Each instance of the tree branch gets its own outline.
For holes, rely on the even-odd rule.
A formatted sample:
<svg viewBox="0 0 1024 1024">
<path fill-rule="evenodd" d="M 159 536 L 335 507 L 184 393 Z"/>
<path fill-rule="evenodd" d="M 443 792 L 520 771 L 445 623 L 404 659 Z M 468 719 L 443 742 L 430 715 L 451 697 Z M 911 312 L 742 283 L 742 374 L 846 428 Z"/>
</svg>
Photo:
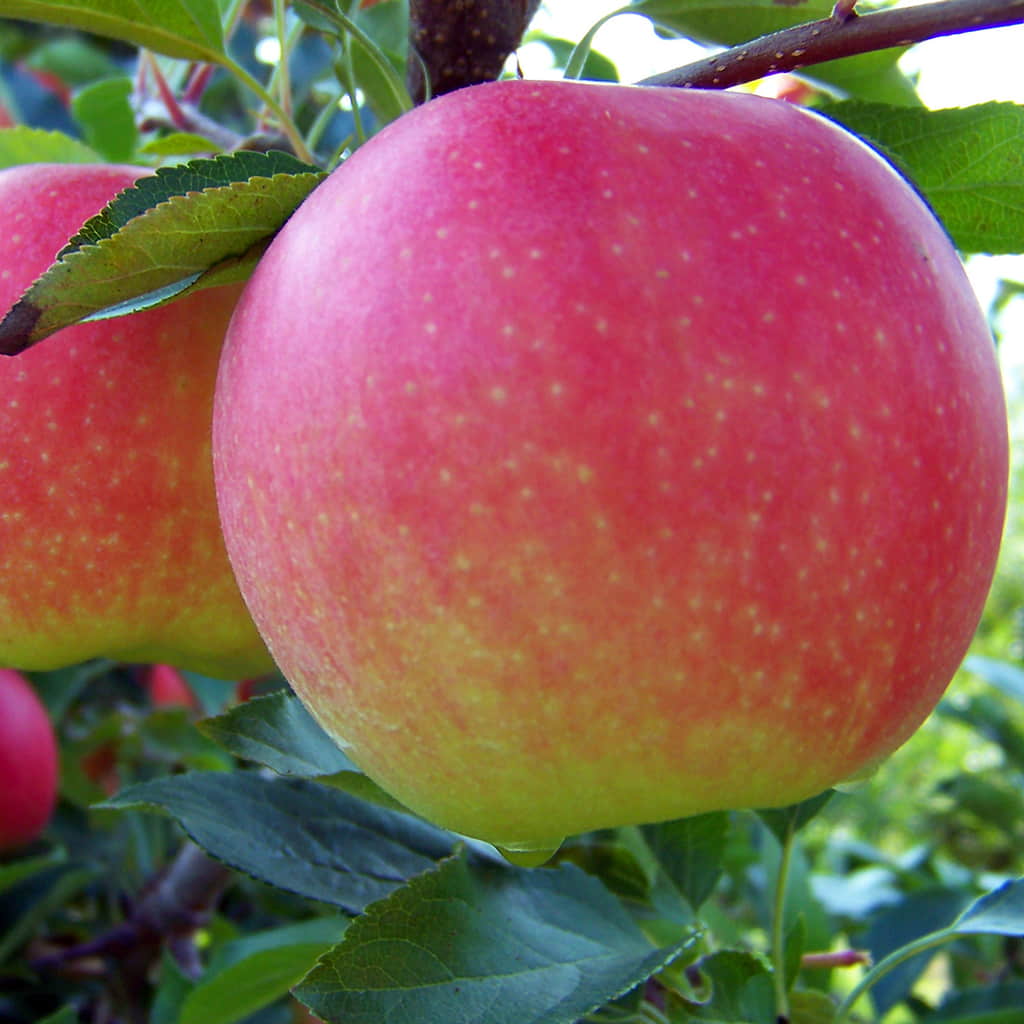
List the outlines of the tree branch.
<svg viewBox="0 0 1024 1024">
<path fill-rule="evenodd" d="M 1024 0 L 942 0 L 936 2 L 860 15 L 854 12 L 800 25 L 771 34 L 694 63 L 645 79 L 638 84 L 645 85 L 724 89 L 779 72 L 791 71 L 832 60 L 887 48 L 904 46 L 941 36 L 1024 23 Z"/>
<path fill-rule="evenodd" d="M 539 6 L 541 0 L 410 0 L 410 55 L 408 65 L 408 84 L 410 93 L 416 103 L 423 102 L 427 95 L 439 95 L 465 86 L 497 79 L 508 56 L 518 48 L 528 25 Z"/>
</svg>

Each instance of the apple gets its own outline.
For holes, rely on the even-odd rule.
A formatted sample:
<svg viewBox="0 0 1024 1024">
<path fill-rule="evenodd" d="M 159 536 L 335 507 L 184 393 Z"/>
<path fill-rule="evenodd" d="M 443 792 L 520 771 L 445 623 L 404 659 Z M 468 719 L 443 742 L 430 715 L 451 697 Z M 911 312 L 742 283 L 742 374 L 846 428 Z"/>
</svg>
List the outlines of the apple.
<svg viewBox="0 0 1024 1024">
<path fill-rule="evenodd" d="M 4 780 L 0 790 L 0 852 L 20 847 L 39 837 L 49 821 L 56 803 L 59 771 L 58 748 L 53 728 L 46 709 L 29 681 L 18 671 L 0 668 L 0 776 Z"/>
<path fill-rule="evenodd" d="M 153 706 L 159 708 L 182 707 L 193 710 L 199 708 L 195 695 L 180 672 L 171 665 L 161 663 L 150 666 L 145 670 L 146 687 Z"/>
<path fill-rule="evenodd" d="M 991 581 L 1004 517 L 1008 463 L 1007 420 L 993 343 L 952 244 L 915 191 L 877 154 L 831 121 L 793 105 L 747 94 L 510 80 L 468 88 L 425 104 L 383 130 L 324 182 L 285 225 L 248 283 L 229 328 L 218 378 L 213 429 L 215 477 L 227 545 L 244 596 L 280 668 L 311 711 L 367 774 L 411 809 L 447 827 L 531 857 L 584 830 L 797 801 L 870 770 L 905 741 L 935 705 L 966 651 Z"/>
<path fill-rule="evenodd" d="M 178 303 L 116 319 L 69 327 L 16 357 L 0 360 L 0 601 L 0 664 L 27 670 L 48 670 L 102 655 L 123 661 L 166 662 L 210 675 L 234 678 L 267 670 L 272 664 L 239 594 L 225 551 L 217 517 L 210 450 L 213 387 L 223 336 L 240 290 L 237 285 L 201 292 Z M 86 220 L 145 172 L 143 168 L 103 165 L 25 165 L 0 171 L 0 312 L 10 307 Z"/>
</svg>

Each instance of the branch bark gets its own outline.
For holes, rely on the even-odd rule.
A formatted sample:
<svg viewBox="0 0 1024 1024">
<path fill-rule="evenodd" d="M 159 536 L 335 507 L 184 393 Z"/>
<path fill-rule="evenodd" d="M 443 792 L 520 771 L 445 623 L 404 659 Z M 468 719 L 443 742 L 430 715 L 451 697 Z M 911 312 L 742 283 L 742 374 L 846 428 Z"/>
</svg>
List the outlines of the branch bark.
<svg viewBox="0 0 1024 1024">
<path fill-rule="evenodd" d="M 911 7 L 891 9 L 864 15 L 854 13 L 807 23 L 777 32 L 694 63 L 642 80 L 639 85 L 724 89 L 779 72 L 796 70 L 828 61 L 892 47 L 900 47 L 942 36 L 1024 23 L 1024 0 L 942 0 Z"/>
<path fill-rule="evenodd" d="M 540 0 L 410 0 L 410 56 L 408 66 L 408 86 L 414 102 L 421 103 L 429 96 L 442 94 L 466 86 L 494 80 L 499 76 L 508 56 L 518 48 L 529 23 L 540 4 Z"/>
</svg>

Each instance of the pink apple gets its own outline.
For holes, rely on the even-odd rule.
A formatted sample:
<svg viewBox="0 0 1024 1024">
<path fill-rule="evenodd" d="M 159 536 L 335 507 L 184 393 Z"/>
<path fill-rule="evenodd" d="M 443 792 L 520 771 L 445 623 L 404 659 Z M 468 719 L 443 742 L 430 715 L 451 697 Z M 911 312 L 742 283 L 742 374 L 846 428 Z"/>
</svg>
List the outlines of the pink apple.
<svg viewBox="0 0 1024 1024">
<path fill-rule="evenodd" d="M 13 670 L 0 668 L 0 778 L 4 782 L 0 786 L 0 851 L 16 848 L 37 839 L 49 821 L 56 803 L 59 771 L 57 743 L 49 716 L 32 686 L 24 676 Z"/>
<path fill-rule="evenodd" d="M 145 669 L 145 682 L 152 705 L 159 708 L 182 707 L 189 709 L 196 709 L 198 705 L 195 695 L 180 672 L 169 664 L 156 664 Z"/>
<path fill-rule="evenodd" d="M 788 104 L 746 94 L 516 81 L 472 87 L 426 104 L 383 131 L 317 189 L 276 239 L 248 285 L 230 327 L 218 382 L 214 430 L 215 473 L 227 544 L 244 595 L 281 669 L 318 719 L 369 775 L 409 807 L 446 826 L 514 850 L 549 849 L 568 833 L 724 809 L 789 804 L 870 769 L 912 735 L 951 680 L 977 624 L 993 571 L 1006 504 L 1007 424 L 993 344 L 952 244 L 913 189 L 871 150 L 826 119 Z"/>
<path fill-rule="evenodd" d="M 212 393 L 223 336 L 239 291 L 233 286 L 202 293 L 159 309 L 65 329 L 20 355 L 0 362 L 0 664 L 26 669 L 49 669 L 101 655 L 127 661 L 165 661 L 212 675 L 239 676 L 265 670 L 272 664 L 239 595 L 225 552 L 217 518 L 210 455 Z M 49 264 L 71 235 L 117 193 L 146 172 L 140 168 L 100 165 L 26 165 L 0 171 L 0 311 L 5 311 Z"/>
</svg>

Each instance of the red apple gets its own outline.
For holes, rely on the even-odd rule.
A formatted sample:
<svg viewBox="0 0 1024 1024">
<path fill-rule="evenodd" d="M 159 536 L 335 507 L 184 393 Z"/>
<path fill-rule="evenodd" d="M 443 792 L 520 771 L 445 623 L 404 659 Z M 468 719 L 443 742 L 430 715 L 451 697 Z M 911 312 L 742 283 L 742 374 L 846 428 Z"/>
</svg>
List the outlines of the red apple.
<svg viewBox="0 0 1024 1024">
<path fill-rule="evenodd" d="M 58 783 L 58 750 L 53 728 L 47 712 L 29 681 L 17 671 L 0 668 L 0 779 L 0 852 L 16 848 L 37 839 L 49 821 L 56 803 Z"/>
<path fill-rule="evenodd" d="M 227 544 L 244 595 L 281 669 L 318 719 L 367 773 L 409 807 L 446 826 L 515 850 L 549 849 L 568 833 L 731 808 L 789 804 L 870 769 L 907 739 L 936 703 L 964 655 L 990 585 L 1005 510 L 1008 429 L 993 343 L 952 244 L 914 190 L 870 148 L 816 113 L 748 94 L 514 81 L 469 88 L 426 104 L 382 131 L 321 185 L 276 238 L 244 292 L 226 340 L 215 402 L 214 467 Z"/>
<path fill-rule="evenodd" d="M 195 709 L 199 706 L 195 695 L 180 672 L 169 664 L 156 664 L 147 669 L 145 675 L 147 689 L 152 704 L 157 708 L 180 707 Z"/>
<path fill-rule="evenodd" d="M 49 669 L 101 655 L 125 661 L 164 661 L 212 675 L 235 677 L 266 670 L 271 663 L 239 595 L 224 549 L 217 519 L 210 454 L 212 395 L 220 347 L 239 289 L 233 286 L 207 291 L 160 309 L 68 328 L 14 358 L 0 360 L 0 581 L 0 664 L 26 669 Z M 140 168 L 99 165 L 27 165 L 0 171 L 0 312 L 8 309 L 83 222 L 146 171 Z"/>
</svg>

